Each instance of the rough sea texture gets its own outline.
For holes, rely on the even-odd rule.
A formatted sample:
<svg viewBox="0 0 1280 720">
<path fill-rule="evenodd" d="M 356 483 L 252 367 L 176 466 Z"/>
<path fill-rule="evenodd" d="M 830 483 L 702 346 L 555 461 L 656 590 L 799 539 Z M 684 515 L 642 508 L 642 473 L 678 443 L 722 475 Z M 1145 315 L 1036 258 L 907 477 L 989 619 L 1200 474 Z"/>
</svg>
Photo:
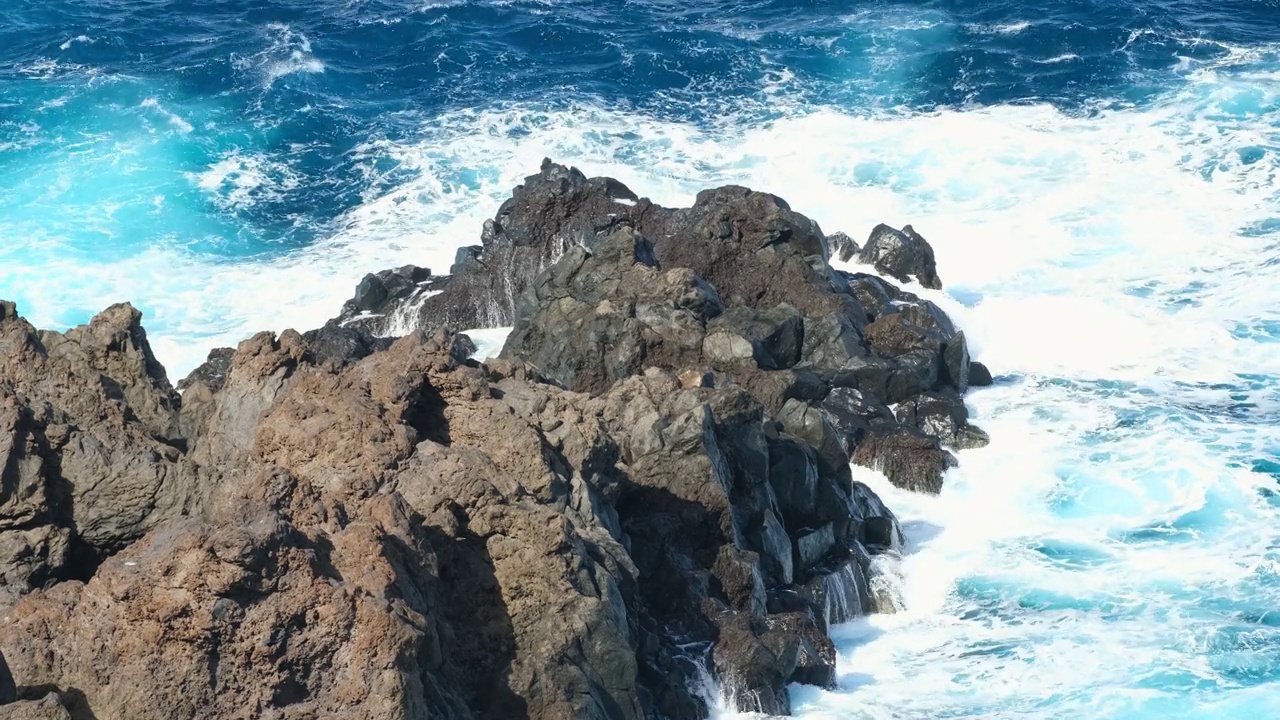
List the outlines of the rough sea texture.
<svg viewBox="0 0 1280 720">
<path fill-rule="evenodd" d="M 69 327 L 116 300 L 134 301 L 171 376 L 185 375 L 215 345 L 233 344 L 256 329 L 313 328 L 335 313 L 363 273 L 411 261 L 445 271 L 457 246 L 477 242 L 482 221 L 543 156 L 619 179 L 669 205 L 689 204 L 696 189 L 733 181 L 778 194 L 824 227 L 861 237 L 876 223 L 911 224 L 935 245 L 946 293 L 922 291 L 954 316 L 999 382 L 968 397 L 993 444 L 964 454 L 940 498 L 907 495 L 863 472 L 905 522 L 913 550 L 902 564 L 904 612 L 835 629 L 842 653 L 839 690 L 794 689 L 802 718 L 1266 718 L 1280 715 L 1280 10 L 1270 1 L 872 3 L 645 1 L 227 0 L 219 3 L 142 0 L 13 0 L 0 18 L 0 292 L 38 326 Z"/>
</svg>

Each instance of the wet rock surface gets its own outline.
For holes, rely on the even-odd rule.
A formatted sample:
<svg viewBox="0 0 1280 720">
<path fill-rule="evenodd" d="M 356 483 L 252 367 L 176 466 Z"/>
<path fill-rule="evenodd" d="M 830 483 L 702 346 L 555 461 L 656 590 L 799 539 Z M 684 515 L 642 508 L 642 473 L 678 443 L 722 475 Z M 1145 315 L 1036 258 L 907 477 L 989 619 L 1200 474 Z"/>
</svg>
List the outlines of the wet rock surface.
<svg viewBox="0 0 1280 720">
<path fill-rule="evenodd" d="M 829 626 L 891 605 L 877 570 L 904 550 L 897 519 L 871 488 L 853 478 L 850 462 L 880 470 L 899 488 L 937 493 L 956 451 L 985 444 L 986 434 L 970 423 L 962 393 L 990 377 L 970 359 L 965 338 L 937 306 L 877 276 L 832 270 L 831 253 L 868 262 L 889 276 L 939 288 L 931 247 L 913 229 L 877 229 L 864 247 L 821 229 L 778 197 L 733 186 L 704 191 L 688 209 L 658 207 L 615 181 L 547 162 L 518 189 L 443 277 L 414 266 L 368 274 L 335 320 L 310 332 L 263 333 L 219 351 L 174 390 L 150 350 L 136 310 L 123 304 L 64 334 L 38 331 L 0 303 L 0 606 L 0 717 L 192 718 L 633 719 L 706 717 L 706 672 L 740 708 L 786 715 L 791 682 L 832 686 L 836 675 Z M 515 326 L 499 358 L 480 365 L 461 328 Z"/>
</svg>

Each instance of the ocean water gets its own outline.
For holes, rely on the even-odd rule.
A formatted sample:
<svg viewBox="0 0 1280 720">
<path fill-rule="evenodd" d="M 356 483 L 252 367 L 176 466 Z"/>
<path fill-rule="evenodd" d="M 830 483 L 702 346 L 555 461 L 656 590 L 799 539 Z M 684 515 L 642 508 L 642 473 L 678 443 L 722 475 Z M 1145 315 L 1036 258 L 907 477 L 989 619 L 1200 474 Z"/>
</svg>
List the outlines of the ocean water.
<svg viewBox="0 0 1280 720">
<path fill-rule="evenodd" d="M 114 301 L 134 301 L 171 376 L 182 377 L 215 345 L 232 344 L 255 330 L 316 327 L 335 312 L 363 273 L 410 261 L 443 271 L 457 246 L 477 242 L 481 222 L 544 156 L 618 178 L 661 203 L 688 203 L 699 188 L 734 181 L 779 194 L 831 231 L 863 235 L 876 223 L 912 224 L 935 244 L 945 292 L 925 292 L 953 314 L 999 381 L 968 398 L 992 445 L 963 453 L 940 498 L 907 495 L 864 473 L 904 520 L 912 546 L 898 568 L 905 611 L 839 627 L 839 689 L 795 688 L 796 715 L 806 718 L 1280 718 L 1280 7 L 1272 0 L 842 2 L 779 0 L 442 0 L 10 0 L 0 21 L 0 294 L 41 327 L 69 327 Z"/>
</svg>

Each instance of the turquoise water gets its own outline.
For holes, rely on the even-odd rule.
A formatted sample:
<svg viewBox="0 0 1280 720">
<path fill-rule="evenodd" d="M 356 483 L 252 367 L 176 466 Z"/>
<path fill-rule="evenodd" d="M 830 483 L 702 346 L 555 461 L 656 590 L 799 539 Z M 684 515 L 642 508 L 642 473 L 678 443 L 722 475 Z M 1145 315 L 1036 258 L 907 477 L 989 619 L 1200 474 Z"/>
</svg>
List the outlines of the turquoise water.
<svg viewBox="0 0 1280 720">
<path fill-rule="evenodd" d="M 364 273 L 409 261 L 443 270 L 517 182 L 547 156 L 620 179 L 662 203 L 688 203 L 700 187 L 733 181 L 778 193 L 829 230 L 861 235 L 877 223 L 912 224 L 935 244 L 946 292 L 929 294 L 953 314 L 1001 382 L 970 397 L 993 445 L 964 453 L 941 498 L 908 497 L 867 476 L 902 515 L 914 545 L 900 567 L 905 612 L 840 628 L 841 688 L 796 690 L 798 715 L 811 718 L 1280 718 L 1280 585 L 1276 561 L 1280 539 L 1280 198 L 1280 9 L 1265 2 L 666 2 L 342 0 L 286 1 L 16 0 L 0 20 L 0 293 L 41 326 L 66 327 L 126 298 L 141 307 L 161 360 L 180 377 L 214 345 L 233 343 L 257 330 L 317 326 L 334 313 Z"/>
</svg>

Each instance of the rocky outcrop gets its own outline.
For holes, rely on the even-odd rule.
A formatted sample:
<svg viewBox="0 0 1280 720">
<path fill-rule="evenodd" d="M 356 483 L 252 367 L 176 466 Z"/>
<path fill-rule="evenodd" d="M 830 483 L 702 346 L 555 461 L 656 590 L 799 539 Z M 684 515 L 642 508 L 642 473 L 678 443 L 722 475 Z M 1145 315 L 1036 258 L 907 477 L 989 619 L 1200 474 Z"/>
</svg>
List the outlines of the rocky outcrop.
<svg viewBox="0 0 1280 720">
<path fill-rule="evenodd" d="M 976 377 L 964 337 L 938 307 L 875 276 L 833 270 L 828 235 L 777 197 L 733 186 L 702 192 L 690 209 L 662 209 L 619 184 L 549 163 L 522 185 L 442 278 L 414 266 L 367 275 L 339 317 L 312 332 L 262 333 L 211 356 L 174 394 L 148 347 L 136 310 L 120 305 L 66 334 L 37 332 L 0 303 L 0 588 L 7 620 L 0 632 L 0 716 L 147 718 L 641 719 L 706 717 L 705 672 L 742 708 L 786 715 L 790 683 L 834 684 L 836 655 L 828 627 L 888 606 L 882 568 L 894 564 L 905 542 L 895 516 L 869 487 L 852 479 L 850 461 L 877 468 L 901 488 L 938 493 L 955 451 L 984 444 L 961 399 Z M 932 250 L 907 227 L 903 244 L 871 240 L 874 261 L 930 285 Z M 480 364 L 461 328 L 514 325 L 500 358 Z"/>
<path fill-rule="evenodd" d="M 62 334 L 36 330 L 18 316 L 12 303 L 0 303 L 0 466 L 3 470 L 3 490 L 0 494 L 0 606 L 6 606 L 19 595 L 50 582 L 90 575 L 97 561 L 136 540 L 163 519 L 181 514 L 193 489 L 193 476 L 184 460 L 185 442 L 178 428 L 179 399 L 149 348 L 138 311 L 127 305 L 112 306 L 89 323 Z"/>
</svg>

